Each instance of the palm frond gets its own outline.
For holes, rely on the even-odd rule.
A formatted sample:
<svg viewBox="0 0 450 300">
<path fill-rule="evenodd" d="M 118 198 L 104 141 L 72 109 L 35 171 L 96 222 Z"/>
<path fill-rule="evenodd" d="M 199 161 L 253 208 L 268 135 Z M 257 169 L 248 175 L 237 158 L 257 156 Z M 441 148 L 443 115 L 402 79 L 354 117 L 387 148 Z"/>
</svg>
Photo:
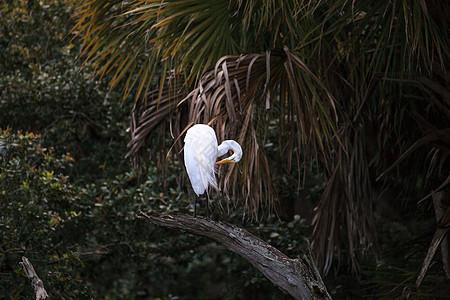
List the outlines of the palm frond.
<svg viewBox="0 0 450 300">
<path fill-rule="evenodd" d="M 164 158 L 168 148 L 162 138 L 169 127 L 176 142 L 173 149 L 178 153 L 181 147 L 179 136 L 190 123 L 210 123 L 216 130 L 219 139 L 234 138 L 241 142 L 246 150 L 243 163 L 225 170 L 220 185 L 233 204 L 242 198 L 253 215 L 267 207 L 273 207 L 276 196 L 269 169 L 266 127 L 277 126 L 280 161 L 286 173 L 312 159 L 325 173 L 328 182 L 317 209 L 314 224 L 314 246 L 323 269 L 328 270 L 336 249 L 346 250 L 350 255 L 353 267 L 357 269 L 357 256 L 376 244 L 372 213 L 376 177 L 385 172 L 381 180 L 381 189 L 390 187 L 393 182 L 405 193 L 417 188 L 417 180 L 435 178 L 441 183 L 447 175 L 441 166 L 448 162 L 448 145 L 442 138 L 433 139 L 431 146 L 423 144 L 418 149 L 407 150 L 414 142 L 427 140 L 427 136 L 447 130 L 446 121 L 450 115 L 446 71 L 449 56 L 447 4 L 443 1 L 391 1 L 385 2 L 359 1 L 270 1 L 240 0 L 235 2 L 215 0 L 121 1 L 86 0 L 75 1 L 77 22 L 74 30 L 83 41 L 83 56 L 86 62 L 95 66 L 99 76 L 112 75 L 111 87 L 123 82 L 124 97 L 133 92 L 136 101 L 129 152 L 138 168 L 142 166 L 138 155 L 148 146 Z M 415 172 L 399 171 L 399 165 L 409 163 Z M 160 158 L 162 170 L 168 163 Z M 393 170 L 402 176 L 391 176 Z M 429 163 L 425 169 L 423 159 Z M 395 167 L 388 168 L 397 160 Z"/>
<path fill-rule="evenodd" d="M 226 198 L 235 201 L 242 198 L 254 218 L 267 207 L 273 208 L 275 191 L 272 186 L 268 161 L 264 151 L 264 139 L 265 133 L 264 116 L 271 106 L 276 106 L 278 110 L 293 116 L 289 118 L 279 117 L 284 128 L 291 128 L 291 133 L 298 137 L 296 150 L 306 149 L 304 156 L 310 159 L 324 154 L 325 148 L 336 134 L 333 121 L 336 117 L 335 102 L 331 95 L 302 61 L 286 47 L 272 52 L 239 56 L 227 56 L 218 60 L 215 67 L 205 73 L 197 86 L 178 105 L 179 109 L 188 105 L 189 119 L 185 124 L 210 123 L 216 130 L 219 140 L 234 138 L 243 145 L 244 157 L 238 167 L 233 166 L 228 169 L 225 175 L 221 177 L 220 186 L 225 193 Z M 175 95 L 168 91 L 158 100 L 151 103 L 149 107 L 139 118 L 132 127 L 133 136 L 130 145 L 129 155 L 135 154 L 148 140 L 160 121 L 165 119 L 173 109 Z M 286 157 L 291 157 L 295 147 L 289 147 Z M 280 142 L 293 138 L 282 133 Z M 292 105 L 293 111 L 286 107 Z M 178 133 L 186 131 L 181 128 Z M 317 88 L 314 82 L 319 83 Z M 310 118 L 313 114 L 316 118 Z"/>
</svg>

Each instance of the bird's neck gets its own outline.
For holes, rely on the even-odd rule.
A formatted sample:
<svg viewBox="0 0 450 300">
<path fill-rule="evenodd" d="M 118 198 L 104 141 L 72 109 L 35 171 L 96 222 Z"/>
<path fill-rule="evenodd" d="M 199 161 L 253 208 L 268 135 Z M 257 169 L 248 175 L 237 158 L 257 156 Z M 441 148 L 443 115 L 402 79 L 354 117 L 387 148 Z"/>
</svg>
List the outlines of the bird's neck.
<svg viewBox="0 0 450 300">
<path fill-rule="evenodd" d="M 224 140 L 218 147 L 218 157 L 225 155 L 228 151 L 228 150 L 232 150 L 234 152 L 241 148 L 240 147 L 238 143 L 236 141 L 232 140 Z"/>
</svg>

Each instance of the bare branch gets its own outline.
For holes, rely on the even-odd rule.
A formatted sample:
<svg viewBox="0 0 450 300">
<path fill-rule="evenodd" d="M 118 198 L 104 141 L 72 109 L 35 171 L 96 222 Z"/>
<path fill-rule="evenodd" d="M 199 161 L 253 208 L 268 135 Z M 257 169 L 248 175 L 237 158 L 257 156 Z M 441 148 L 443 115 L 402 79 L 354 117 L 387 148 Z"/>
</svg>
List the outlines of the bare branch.
<svg viewBox="0 0 450 300">
<path fill-rule="evenodd" d="M 448 218 L 450 214 L 450 200 L 444 201 L 448 195 L 445 191 L 439 191 L 437 192 L 432 192 L 433 199 L 433 203 L 436 217 L 437 225 L 438 228 L 443 228 L 450 227 L 450 222 Z M 441 250 L 441 254 L 443 265 L 444 270 L 448 279 L 450 279 L 450 253 L 449 249 L 450 243 L 450 238 L 448 233 L 446 236 L 444 236 L 440 244 Z"/>
<path fill-rule="evenodd" d="M 35 290 L 36 296 L 36 300 L 43 300 L 47 299 L 48 295 L 44 287 L 42 280 L 40 279 L 35 271 L 33 266 L 27 258 L 23 256 L 22 258 L 22 262 L 19 263 L 22 267 L 25 273 L 30 280 L 32 285 Z"/>
<path fill-rule="evenodd" d="M 248 261 L 259 270 L 274 284 L 279 287 L 282 291 L 291 295 L 296 299 L 331 299 L 321 278 L 317 269 L 314 264 L 310 251 L 307 255 L 293 259 L 290 258 L 277 249 L 243 229 L 225 222 L 215 221 L 200 216 L 194 217 L 185 214 L 167 215 L 165 214 L 160 217 L 150 216 L 141 212 L 139 218 L 145 219 L 153 224 L 174 229 L 181 230 L 194 234 L 207 237 L 222 243 L 225 247 L 241 256 Z"/>
</svg>

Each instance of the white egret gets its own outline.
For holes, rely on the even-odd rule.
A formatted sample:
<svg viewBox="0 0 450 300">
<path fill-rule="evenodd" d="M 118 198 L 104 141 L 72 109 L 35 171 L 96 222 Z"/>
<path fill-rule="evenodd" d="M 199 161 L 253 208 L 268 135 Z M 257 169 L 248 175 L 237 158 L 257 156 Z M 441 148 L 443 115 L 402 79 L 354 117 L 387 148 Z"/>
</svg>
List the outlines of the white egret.
<svg viewBox="0 0 450 300">
<path fill-rule="evenodd" d="M 217 138 L 214 131 L 210 126 L 203 124 L 196 124 L 187 131 L 184 141 L 184 159 L 187 172 L 194 191 L 197 196 L 204 194 L 205 190 L 208 196 L 207 201 L 207 216 L 210 217 L 208 187 L 211 186 L 217 189 L 217 183 L 214 170 L 215 164 L 234 163 L 240 161 L 242 154 L 242 150 L 239 144 L 233 140 L 225 140 L 218 146 Z M 226 154 L 230 149 L 234 153 L 229 157 L 217 162 L 216 161 L 217 158 Z M 196 216 L 196 198 L 194 195 L 194 216 Z"/>
</svg>

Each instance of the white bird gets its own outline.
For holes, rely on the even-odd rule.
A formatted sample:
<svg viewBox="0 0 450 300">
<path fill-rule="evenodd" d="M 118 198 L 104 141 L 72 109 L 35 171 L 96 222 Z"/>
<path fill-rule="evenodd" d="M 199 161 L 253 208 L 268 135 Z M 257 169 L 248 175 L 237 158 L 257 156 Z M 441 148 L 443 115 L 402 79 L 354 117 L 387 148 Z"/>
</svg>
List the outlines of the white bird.
<svg viewBox="0 0 450 300">
<path fill-rule="evenodd" d="M 196 124 L 187 131 L 184 141 L 184 159 L 187 172 L 194 191 L 197 196 L 204 194 L 206 190 L 208 196 L 208 187 L 211 186 L 217 189 L 217 183 L 214 170 L 215 164 L 235 163 L 241 160 L 242 154 L 241 146 L 235 140 L 225 140 L 218 146 L 217 138 L 214 131 L 210 126 L 203 124 Z M 231 149 L 234 153 L 229 157 L 217 162 L 216 161 L 217 158 L 225 154 Z M 209 207 L 209 199 L 207 200 L 207 213 L 208 219 L 210 214 Z M 194 216 L 196 216 L 196 199 L 194 196 Z"/>
</svg>

